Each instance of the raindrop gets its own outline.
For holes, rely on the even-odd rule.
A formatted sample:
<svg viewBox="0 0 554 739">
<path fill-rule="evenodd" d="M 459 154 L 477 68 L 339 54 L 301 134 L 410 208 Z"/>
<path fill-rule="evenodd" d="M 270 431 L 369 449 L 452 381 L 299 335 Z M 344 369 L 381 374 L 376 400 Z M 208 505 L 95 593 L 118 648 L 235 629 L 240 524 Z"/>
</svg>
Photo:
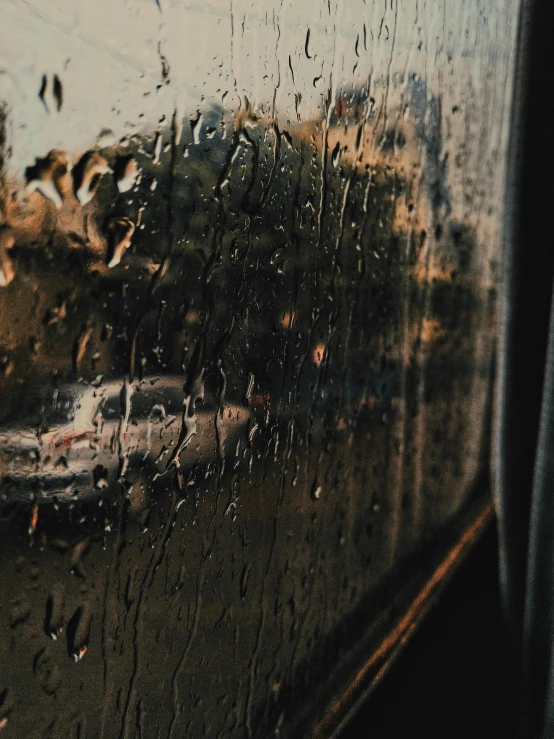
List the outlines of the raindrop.
<svg viewBox="0 0 554 739">
<path fill-rule="evenodd" d="M 44 692 L 48 695 L 52 695 L 57 692 L 62 682 L 62 678 L 59 667 L 56 662 L 53 656 L 48 652 L 46 648 L 42 648 L 35 656 L 33 662 L 33 672 L 37 678 Z"/>
<path fill-rule="evenodd" d="M 71 171 L 71 163 L 66 153 L 60 150 L 51 150 L 45 158 L 41 159 L 37 159 L 34 165 L 27 168 L 25 174 L 27 181 L 27 192 L 31 192 L 38 191 L 46 198 L 52 201 L 57 209 L 62 208 L 64 184 L 64 179 L 68 176 Z"/>
<path fill-rule="evenodd" d="M 15 268 L 12 260 L 8 253 L 13 247 L 15 243 L 15 238 L 9 229 L 2 229 L 0 232 L 0 287 L 6 287 L 11 283 L 15 276 Z"/>
<path fill-rule="evenodd" d="M 47 599 L 45 620 L 44 621 L 44 629 L 46 634 L 53 640 L 57 640 L 63 631 L 64 607 L 64 589 L 62 585 L 55 585 L 51 594 Z"/>
<path fill-rule="evenodd" d="M 93 475 L 94 485 L 96 489 L 100 490 L 105 489 L 108 485 L 108 471 L 106 467 L 102 465 L 97 465 L 93 471 Z"/>
<path fill-rule="evenodd" d="M 127 157 L 120 157 L 117 161 L 114 167 L 114 176 L 119 192 L 124 193 L 132 189 L 136 183 L 139 175 L 139 170 L 136 161 L 133 157 L 129 156 Z"/>
<path fill-rule="evenodd" d="M 30 604 L 25 600 L 19 600 L 10 607 L 9 616 L 9 622 L 10 628 L 14 629 L 19 626 L 25 624 L 28 620 L 31 613 Z"/>
<path fill-rule="evenodd" d="M 46 112 L 49 112 L 48 105 L 47 105 L 45 97 L 48 85 L 48 79 L 46 73 L 42 77 L 40 89 L 38 94 L 41 101 L 45 108 Z"/>
<path fill-rule="evenodd" d="M 73 350 L 74 368 L 75 372 L 79 371 L 86 353 L 86 351 L 92 335 L 92 326 L 86 326 L 75 341 Z"/>
<path fill-rule="evenodd" d="M 252 564 L 248 563 L 244 565 L 241 575 L 240 584 L 240 595 L 241 599 L 245 599 L 247 592 L 248 582 L 251 570 L 251 565 Z"/>
<path fill-rule="evenodd" d="M 56 102 L 56 108 L 58 112 L 61 110 L 63 103 L 63 89 L 62 84 L 57 74 L 55 74 L 53 78 L 53 95 Z"/>
<path fill-rule="evenodd" d="M 312 58 L 309 53 L 309 49 L 310 35 L 311 33 L 309 28 L 308 28 L 306 36 L 305 45 L 305 54 L 308 59 L 312 59 Z"/>
<path fill-rule="evenodd" d="M 67 649 L 69 656 L 73 658 L 76 663 L 84 657 L 88 650 L 88 645 L 90 633 L 91 620 L 92 616 L 88 608 L 80 606 L 75 612 L 67 624 Z"/>
<path fill-rule="evenodd" d="M 196 118 L 191 121 L 191 127 L 193 138 L 194 144 L 200 144 L 200 136 L 203 119 L 203 115 L 199 112 Z"/>
<path fill-rule="evenodd" d="M 160 132 L 157 132 L 155 137 L 154 146 L 154 155 L 153 160 L 154 164 L 158 164 L 160 162 L 160 158 L 162 147 L 163 140 Z"/>
<path fill-rule="evenodd" d="M 322 490 L 322 486 L 318 483 L 317 477 L 313 482 L 312 484 L 311 491 L 311 496 L 313 500 L 319 500 L 321 495 Z"/>
<path fill-rule="evenodd" d="M 6 727 L 8 723 L 9 714 L 13 711 L 14 707 L 14 701 L 9 694 L 8 688 L 0 692 L 0 730 Z"/>
<path fill-rule="evenodd" d="M 85 153 L 73 170 L 74 187 L 76 196 L 83 206 L 92 200 L 98 187 L 101 177 L 105 174 L 113 172 L 105 158 L 97 152 L 91 151 Z"/>
<path fill-rule="evenodd" d="M 164 82 L 169 83 L 169 77 L 170 69 L 169 64 L 166 57 L 162 54 L 161 49 L 161 41 L 158 45 L 158 52 L 162 68 L 162 78 Z"/>
<path fill-rule="evenodd" d="M 111 220 L 108 226 L 108 247 L 107 264 L 108 268 L 113 268 L 119 264 L 131 243 L 131 239 L 135 230 L 135 226 L 129 218 L 119 218 Z"/>
</svg>

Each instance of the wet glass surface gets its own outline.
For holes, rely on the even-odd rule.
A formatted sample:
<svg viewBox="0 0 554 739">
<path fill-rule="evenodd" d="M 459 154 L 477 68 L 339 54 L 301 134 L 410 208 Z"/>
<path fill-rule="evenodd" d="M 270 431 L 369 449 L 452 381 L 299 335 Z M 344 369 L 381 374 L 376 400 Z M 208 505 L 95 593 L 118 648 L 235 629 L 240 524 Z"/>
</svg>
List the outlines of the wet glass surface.
<svg viewBox="0 0 554 739">
<path fill-rule="evenodd" d="M 285 736 L 342 652 L 352 645 L 370 609 L 372 597 L 470 504 L 487 469 L 499 273 L 500 192 L 503 178 L 516 20 L 514 4 L 500 0 L 465 2 L 232 3 L 15 1 L 4 4 L 0 66 L 2 181 L 0 217 L 0 555 L 3 573 L 0 624 L 0 730 L 8 736 L 71 737 Z"/>
</svg>

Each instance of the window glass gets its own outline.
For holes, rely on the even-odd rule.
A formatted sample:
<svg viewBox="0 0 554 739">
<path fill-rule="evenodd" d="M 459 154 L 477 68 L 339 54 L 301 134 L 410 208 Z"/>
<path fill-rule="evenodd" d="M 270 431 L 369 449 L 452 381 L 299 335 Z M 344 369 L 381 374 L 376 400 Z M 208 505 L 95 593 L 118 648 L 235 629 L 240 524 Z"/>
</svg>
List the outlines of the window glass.
<svg viewBox="0 0 554 739">
<path fill-rule="evenodd" d="M 320 714 L 353 676 L 358 661 L 379 653 L 382 634 L 407 607 L 456 528 L 486 507 L 501 256 L 501 196 L 504 185 L 519 4 L 510 1 L 288 0 L 134 0 L 13 0 L 2 5 L 0 28 L 0 555 L 3 578 L 0 618 L 0 733 L 7 736 L 133 738 L 309 736 Z"/>
</svg>

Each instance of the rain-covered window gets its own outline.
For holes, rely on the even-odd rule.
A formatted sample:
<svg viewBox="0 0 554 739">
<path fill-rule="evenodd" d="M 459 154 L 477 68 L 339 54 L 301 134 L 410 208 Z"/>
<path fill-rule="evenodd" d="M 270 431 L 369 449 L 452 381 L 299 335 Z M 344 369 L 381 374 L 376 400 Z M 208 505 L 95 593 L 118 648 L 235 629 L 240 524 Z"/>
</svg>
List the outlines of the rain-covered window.
<svg viewBox="0 0 554 739">
<path fill-rule="evenodd" d="M 355 674 L 360 659 L 379 653 L 385 628 L 408 605 L 461 521 L 478 521 L 491 510 L 487 490 L 492 388 L 498 308 L 500 201 L 505 165 L 516 24 L 515 4 L 506 0 L 419 2 L 392 0 L 182 2 L 178 0 L 13 0 L 0 7 L 0 553 L 3 577 L 0 613 L 0 736 L 134 738 L 307 736 Z"/>
</svg>

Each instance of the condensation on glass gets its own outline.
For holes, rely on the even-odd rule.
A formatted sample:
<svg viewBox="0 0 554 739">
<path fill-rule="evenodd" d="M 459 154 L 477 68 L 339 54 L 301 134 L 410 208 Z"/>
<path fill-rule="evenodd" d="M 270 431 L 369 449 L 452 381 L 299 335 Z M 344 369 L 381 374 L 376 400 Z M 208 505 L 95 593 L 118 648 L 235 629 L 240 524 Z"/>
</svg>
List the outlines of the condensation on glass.
<svg viewBox="0 0 554 739">
<path fill-rule="evenodd" d="M 0 217 L 0 736 L 13 737 L 289 737 L 297 715 L 370 619 L 372 597 L 470 503 L 487 465 L 499 271 L 499 229 L 517 5 L 506 0 L 414 2 L 389 0 L 225 2 L 166 0 L 11 0 L 0 9 L 0 126 L 2 161 Z"/>
</svg>

